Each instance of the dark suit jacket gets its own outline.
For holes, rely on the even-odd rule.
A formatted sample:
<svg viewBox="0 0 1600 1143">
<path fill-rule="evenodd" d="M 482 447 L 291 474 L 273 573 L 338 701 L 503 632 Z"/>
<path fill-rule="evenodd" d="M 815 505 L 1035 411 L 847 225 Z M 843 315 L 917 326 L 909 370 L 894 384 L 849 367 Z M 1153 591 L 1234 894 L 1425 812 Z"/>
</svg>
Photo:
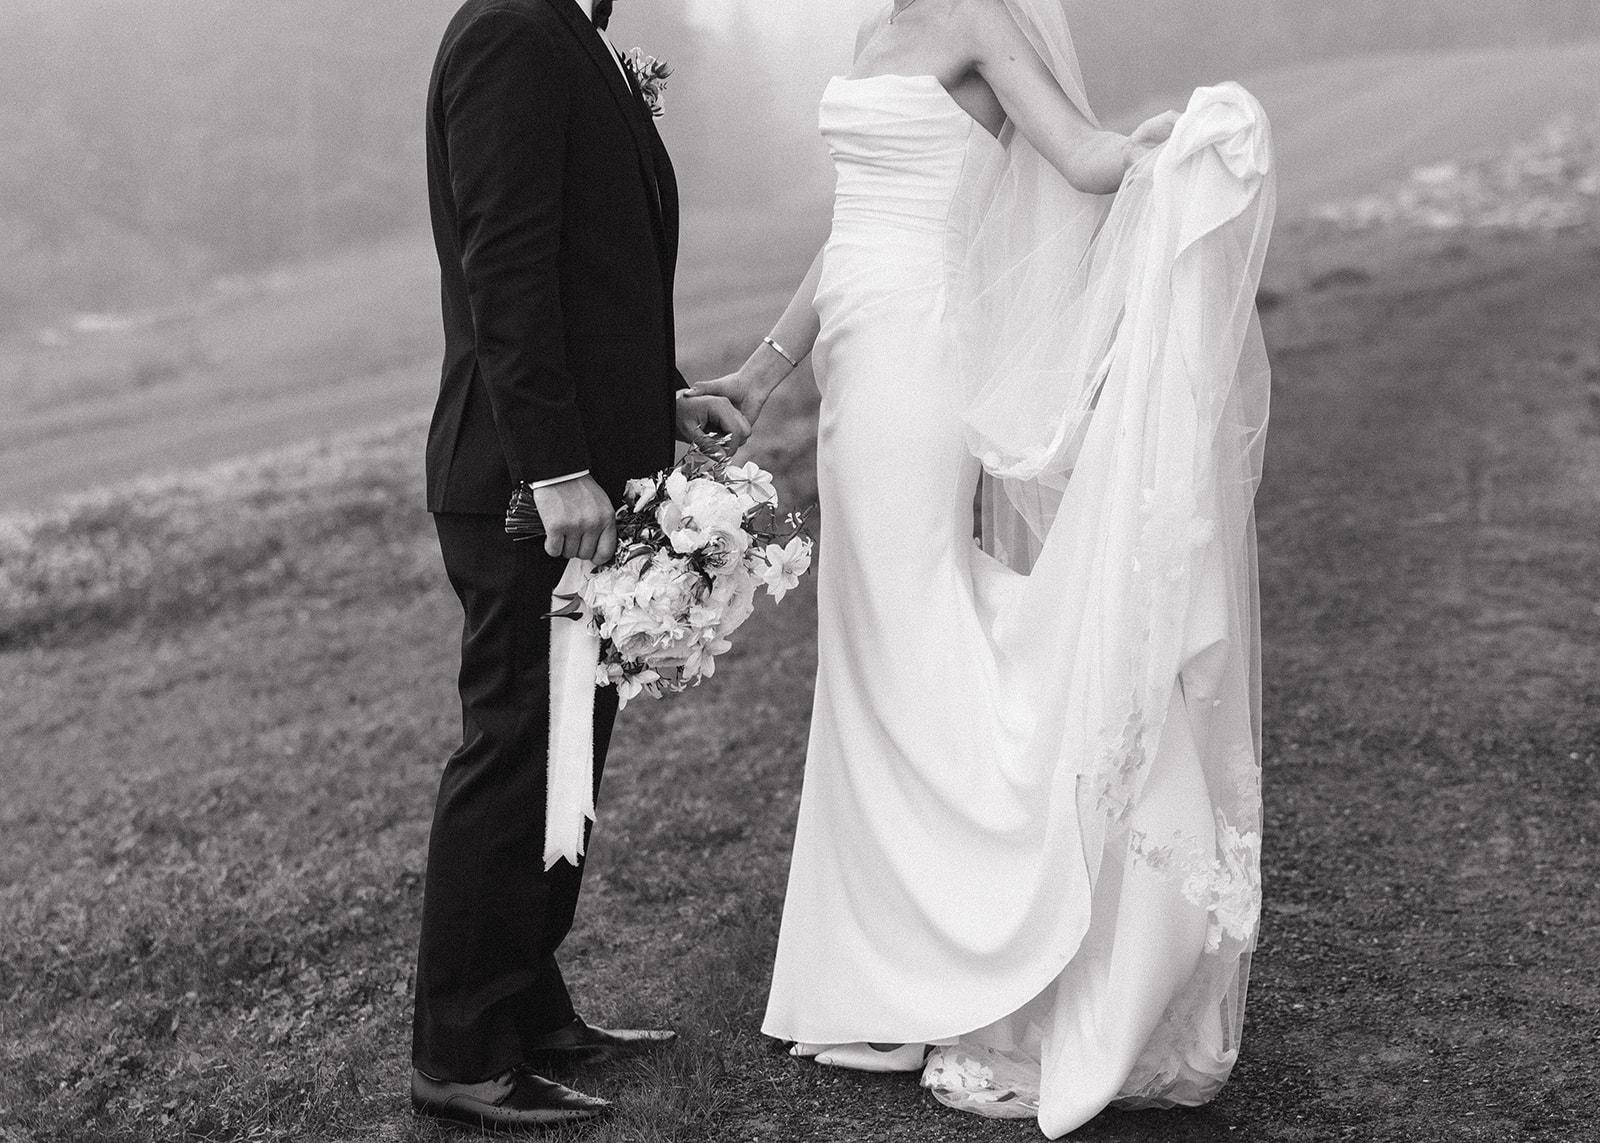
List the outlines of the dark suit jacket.
<svg viewBox="0 0 1600 1143">
<path fill-rule="evenodd" d="M 441 268 L 445 350 L 441 388 L 427 443 L 427 506 L 434 512 L 503 513 L 516 482 L 546 479 L 588 468 L 615 500 L 627 479 L 657 471 L 673 461 L 673 394 L 677 386 L 671 296 L 678 238 L 677 190 L 670 162 L 641 99 L 573 0 L 467 0 L 446 31 L 430 82 L 426 138 L 431 214 Z"/>
</svg>

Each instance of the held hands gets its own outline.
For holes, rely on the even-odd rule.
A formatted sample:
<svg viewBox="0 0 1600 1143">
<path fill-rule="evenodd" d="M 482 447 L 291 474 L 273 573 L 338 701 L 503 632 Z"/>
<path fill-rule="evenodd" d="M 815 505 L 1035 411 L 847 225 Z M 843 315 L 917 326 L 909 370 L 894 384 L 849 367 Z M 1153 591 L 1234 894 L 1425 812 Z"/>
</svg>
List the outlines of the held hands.
<svg viewBox="0 0 1600 1143">
<path fill-rule="evenodd" d="M 590 475 L 534 489 L 534 503 L 545 532 L 545 550 L 551 557 L 581 559 L 604 565 L 616 553 L 617 541 L 614 505 Z M 736 451 L 750 435 L 750 424 L 726 397 L 684 391 L 679 394 L 677 404 L 677 425 L 680 438 L 688 443 L 703 446 L 718 442 L 718 438 L 729 437 L 729 451 Z"/>
<path fill-rule="evenodd" d="M 546 533 L 544 549 L 552 557 L 585 559 L 600 565 L 609 561 L 616 551 L 617 537 L 613 504 L 592 477 L 584 476 L 533 490 L 534 502 Z"/>
<path fill-rule="evenodd" d="M 730 455 L 738 450 L 751 434 L 751 422 L 729 397 L 704 385 L 680 391 L 677 395 L 677 428 L 679 439 L 695 447 L 707 448 L 717 446 Z M 721 446 L 720 437 L 730 438 L 726 446 Z"/>
<path fill-rule="evenodd" d="M 1146 120 L 1128 138 L 1124 146 L 1124 161 L 1126 167 L 1131 167 L 1140 159 L 1170 138 L 1181 113 L 1172 109 Z"/>
<path fill-rule="evenodd" d="M 685 392 L 698 397 L 710 397 L 727 401 L 751 427 L 755 424 L 770 391 L 763 392 L 740 371 L 720 378 L 700 382 Z"/>
</svg>

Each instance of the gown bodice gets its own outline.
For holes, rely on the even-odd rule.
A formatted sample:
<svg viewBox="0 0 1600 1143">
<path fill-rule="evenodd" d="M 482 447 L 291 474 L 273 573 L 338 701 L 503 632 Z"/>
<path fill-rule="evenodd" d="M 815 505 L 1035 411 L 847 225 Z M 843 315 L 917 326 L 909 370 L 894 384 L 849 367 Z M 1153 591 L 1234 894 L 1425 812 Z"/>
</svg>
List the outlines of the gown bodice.
<svg viewBox="0 0 1600 1143">
<path fill-rule="evenodd" d="M 884 75 L 859 79 L 833 78 L 821 102 L 819 126 L 833 156 L 838 176 L 834 222 L 835 234 L 866 231 L 887 238 L 903 239 L 918 235 L 940 246 L 973 129 L 980 129 L 934 76 Z"/>
</svg>

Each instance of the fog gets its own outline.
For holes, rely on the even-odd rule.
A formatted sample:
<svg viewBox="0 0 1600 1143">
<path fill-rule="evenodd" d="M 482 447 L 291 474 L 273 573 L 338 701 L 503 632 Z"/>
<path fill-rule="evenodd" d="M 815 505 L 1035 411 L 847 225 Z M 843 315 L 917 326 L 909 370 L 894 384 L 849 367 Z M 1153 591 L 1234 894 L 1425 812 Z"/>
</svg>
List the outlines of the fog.
<svg viewBox="0 0 1600 1143">
<path fill-rule="evenodd" d="M 438 36 L 456 0 L 2 0 L 0 27 L 0 323 L 16 326 L 56 311 L 142 305 L 184 296 L 223 275 L 247 273 L 416 230 L 425 220 L 421 132 L 423 94 Z M 847 69 L 856 22 L 887 0 L 619 0 L 612 28 L 617 43 L 664 56 L 676 66 L 663 126 L 692 209 L 815 201 L 827 192 L 827 161 L 815 134 L 816 101 L 827 76 Z M 1092 96 L 1103 113 L 1115 114 L 1206 81 L 1309 60 L 1372 52 L 1522 44 L 1600 37 L 1600 6 L 1589 0 L 1237 0 L 1068 0 Z"/>
</svg>

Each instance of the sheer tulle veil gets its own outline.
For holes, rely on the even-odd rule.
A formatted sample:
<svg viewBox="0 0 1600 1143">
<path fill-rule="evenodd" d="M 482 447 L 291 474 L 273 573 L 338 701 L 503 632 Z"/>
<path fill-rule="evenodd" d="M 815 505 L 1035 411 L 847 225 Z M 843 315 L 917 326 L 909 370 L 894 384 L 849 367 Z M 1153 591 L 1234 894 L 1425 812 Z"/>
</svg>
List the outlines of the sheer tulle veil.
<svg viewBox="0 0 1600 1143">
<path fill-rule="evenodd" d="M 1064 1131 L 1095 1096 L 1062 1087 L 1108 1068 L 1103 1098 L 1140 1106 L 1203 1103 L 1220 1089 L 1235 1061 L 1260 900 L 1259 639 L 1253 501 L 1261 470 L 1270 380 L 1254 302 L 1276 203 L 1270 130 L 1259 103 L 1234 83 L 1196 91 L 1169 142 L 1136 164 L 1115 197 L 1078 193 L 1034 148 L 1008 128 L 998 142 L 975 131 L 949 226 L 950 324 L 966 390 L 961 396 L 971 452 L 983 463 L 983 543 L 997 600 L 996 642 L 1011 674 L 1017 732 L 1011 763 L 1077 819 L 1095 904 L 1080 956 L 1058 982 L 1056 1030 L 1031 1039 L 1043 1063 L 1041 1126 Z M 1062 0 L 1005 0 L 1068 96 L 1092 120 Z M 1118 980 L 1115 960 L 1096 961 L 1091 950 L 1125 943 L 1166 948 L 1169 979 Z M 1029 1034 L 1016 1025 L 973 1038 L 988 1067 L 1004 1068 Z M 1197 929 L 1174 917 L 1169 892 L 1194 906 Z"/>
</svg>

